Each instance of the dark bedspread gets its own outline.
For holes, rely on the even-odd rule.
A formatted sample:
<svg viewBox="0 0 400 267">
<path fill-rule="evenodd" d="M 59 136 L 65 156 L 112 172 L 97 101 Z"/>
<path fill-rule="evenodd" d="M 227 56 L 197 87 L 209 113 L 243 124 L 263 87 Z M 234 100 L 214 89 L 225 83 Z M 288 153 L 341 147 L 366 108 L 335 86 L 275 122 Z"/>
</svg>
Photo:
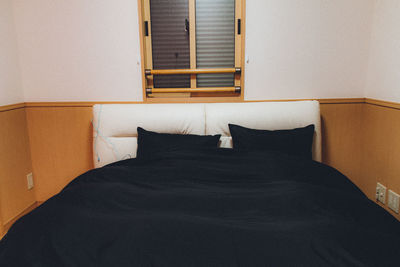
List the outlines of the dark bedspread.
<svg viewBox="0 0 400 267">
<path fill-rule="evenodd" d="M 0 243 L 0 266 L 208 266 L 250 266 L 399 266 L 400 246 L 400 223 L 388 213 L 371 201 L 344 176 L 334 169 L 316 162 L 273 153 L 238 153 L 231 150 L 217 149 L 200 152 L 166 152 L 148 160 L 137 159 L 127 160 L 85 173 L 69 184 L 63 191 L 17 222 Z"/>
</svg>

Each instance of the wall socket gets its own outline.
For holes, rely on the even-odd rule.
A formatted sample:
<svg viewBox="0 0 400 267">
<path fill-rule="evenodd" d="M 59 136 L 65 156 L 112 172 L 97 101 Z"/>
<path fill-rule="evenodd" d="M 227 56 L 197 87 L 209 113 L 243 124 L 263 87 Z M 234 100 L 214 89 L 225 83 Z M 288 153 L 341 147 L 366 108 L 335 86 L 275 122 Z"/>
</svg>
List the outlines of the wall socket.
<svg viewBox="0 0 400 267">
<path fill-rule="evenodd" d="M 28 190 L 31 190 L 34 186 L 33 179 L 33 175 L 34 174 L 30 173 L 26 176 L 27 178 L 27 186 Z"/>
<path fill-rule="evenodd" d="M 391 190 L 389 190 L 388 193 L 388 207 L 392 210 L 398 214 L 399 214 L 399 205 L 400 195 Z"/>
<path fill-rule="evenodd" d="M 376 199 L 377 201 L 383 203 L 381 204 L 385 204 L 386 196 L 386 192 L 387 188 L 381 184 L 379 183 L 377 183 L 376 192 Z"/>
</svg>

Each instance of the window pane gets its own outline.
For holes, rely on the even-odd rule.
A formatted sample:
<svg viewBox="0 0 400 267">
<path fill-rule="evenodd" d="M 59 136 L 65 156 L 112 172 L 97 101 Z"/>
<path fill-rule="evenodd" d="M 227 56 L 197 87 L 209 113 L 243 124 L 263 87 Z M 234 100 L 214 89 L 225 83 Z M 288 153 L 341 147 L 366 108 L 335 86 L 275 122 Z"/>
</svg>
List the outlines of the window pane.
<svg viewBox="0 0 400 267">
<path fill-rule="evenodd" d="M 196 0 L 196 46 L 197 68 L 231 68 L 235 67 L 235 0 Z M 202 74 L 197 76 L 197 87 L 230 87 L 234 86 L 234 74 Z"/>
<path fill-rule="evenodd" d="M 190 44 L 189 33 L 185 29 L 185 20 L 189 18 L 189 11 L 188 0 L 150 0 L 151 29 L 152 33 L 152 47 L 153 69 L 186 69 L 190 68 Z M 190 75 L 160 75 L 154 77 L 154 88 L 190 88 Z"/>
</svg>

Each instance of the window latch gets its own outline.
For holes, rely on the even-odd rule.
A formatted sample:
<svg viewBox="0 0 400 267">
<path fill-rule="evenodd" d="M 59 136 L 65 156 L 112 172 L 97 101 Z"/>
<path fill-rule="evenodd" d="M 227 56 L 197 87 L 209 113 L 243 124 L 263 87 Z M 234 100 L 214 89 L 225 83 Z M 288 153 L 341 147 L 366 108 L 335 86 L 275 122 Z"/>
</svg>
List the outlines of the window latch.
<svg viewBox="0 0 400 267">
<path fill-rule="evenodd" d="M 149 36 L 149 25 L 148 21 L 145 21 L 144 24 L 145 36 Z"/>
<path fill-rule="evenodd" d="M 187 19 L 185 19 L 185 32 L 189 33 L 189 20 Z"/>
</svg>

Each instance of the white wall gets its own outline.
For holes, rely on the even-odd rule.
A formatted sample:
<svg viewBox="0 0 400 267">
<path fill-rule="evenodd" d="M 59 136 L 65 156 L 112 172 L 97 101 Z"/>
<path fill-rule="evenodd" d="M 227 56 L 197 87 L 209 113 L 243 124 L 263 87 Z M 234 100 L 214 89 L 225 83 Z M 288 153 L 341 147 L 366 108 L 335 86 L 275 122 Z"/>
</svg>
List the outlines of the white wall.
<svg viewBox="0 0 400 267">
<path fill-rule="evenodd" d="M 12 0 L 0 0 L 0 106 L 3 105 L 13 104 L 23 102 L 23 93 L 20 81 L 20 72 L 18 60 L 17 49 L 16 36 L 13 17 Z"/>
<path fill-rule="evenodd" d="M 383 100 L 396 102 L 400 102 L 400 0 L 377 0 L 375 8 L 371 39 L 371 46 L 370 59 L 368 71 L 368 75 L 365 93 L 366 97 Z"/>
<path fill-rule="evenodd" d="M 137 2 L 133 0 L 34 0 L 15 0 L 15 17 L 19 41 L 25 101 L 79 101 L 116 100 L 133 101 L 142 99 L 142 91 L 140 67 L 137 63 L 139 53 L 139 42 L 137 8 Z M 245 99 L 325 98 L 344 97 L 363 97 L 369 46 L 370 30 L 374 0 L 247 0 L 247 45 L 246 50 L 250 60 L 246 68 Z"/>
<path fill-rule="evenodd" d="M 259 99 L 325 98 L 363 97 L 369 47 L 370 27 L 372 19 L 373 0 L 267 0 L 257 1 L 247 0 L 247 36 L 246 49 L 249 59 L 249 63 L 246 69 L 246 98 L 254 100 Z"/>
<path fill-rule="evenodd" d="M 138 62 L 140 55 L 137 2 L 133 0 L 15 0 L 15 17 L 19 42 L 25 101 L 32 101 L 131 101 L 142 100 L 142 90 L 140 66 Z"/>
</svg>

